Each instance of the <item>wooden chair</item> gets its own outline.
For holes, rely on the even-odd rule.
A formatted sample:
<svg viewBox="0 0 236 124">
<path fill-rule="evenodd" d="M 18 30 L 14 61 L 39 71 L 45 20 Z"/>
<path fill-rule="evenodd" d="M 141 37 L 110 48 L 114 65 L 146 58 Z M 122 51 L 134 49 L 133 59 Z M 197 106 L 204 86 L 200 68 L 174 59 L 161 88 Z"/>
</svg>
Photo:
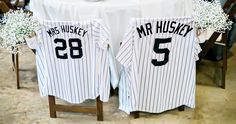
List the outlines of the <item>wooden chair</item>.
<svg viewBox="0 0 236 124">
<path fill-rule="evenodd" d="M 20 89 L 20 82 L 19 69 L 19 55 L 17 52 L 16 54 L 12 54 L 13 69 L 14 72 L 15 70 L 16 76 L 16 82 L 17 86 L 16 84 L 17 89 Z"/>
<path fill-rule="evenodd" d="M 16 8 L 23 8 L 25 5 L 25 0 L 10 0 L 10 3 Z"/>
<path fill-rule="evenodd" d="M 87 106 L 71 105 L 65 105 L 56 103 L 55 96 L 51 95 L 48 95 L 49 109 L 49 113 L 51 118 L 55 118 L 57 117 L 57 113 L 56 113 L 57 111 L 64 112 L 72 112 L 89 113 L 93 113 L 97 115 L 97 120 L 99 121 L 103 121 L 103 103 L 100 99 L 100 97 L 99 95 L 96 99 L 96 106 Z M 37 54 L 36 50 L 33 47 L 32 50 L 35 53 L 33 54 Z"/>
<path fill-rule="evenodd" d="M 55 96 L 51 95 L 48 95 L 49 109 L 49 113 L 51 118 L 55 118 L 57 117 L 57 113 L 56 113 L 57 111 L 64 112 L 72 112 L 89 113 L 93 113 L 97 115 L 97 120 L 99 121 L 103 121 L 103 103 L 100 99 L 100 97 L 99 95 L 96 99 L 96 106 L 82 106 L 76 105 L 60 104 L 56 103 Z M 37 54 L 36 50 L 33 47 L 32 50 L 35 53 L 33 54 Z"/>
<path fill-rule="evenodd" d="M 205 43 L 202 47 L 202 51 L 199 55 L 199 59 L 198 63 L 204 58 L 210 49 L 211 48 L 212 48 L 214 44 L 219 45 L 223 47 L 223 58 L 221 67 L 222 73 L 221 85 L 220 87 L 224 89 L 225 89 L 225 82 L 227 66 L 227 41 L 228 31 L 225 31 L 225 33 L 222 33 L 214 32 L 209 39 Z M 236 0 L 227 0 L 223 7 L 223 10 L 229 15 L 229 19 L 233 20 L 236 13 Z M 219 42 L 217 42 L 217 38 L 221 35 L 222 35 L 221 41 Z"/>
<path fill-rule="evenodd" d="M 134 117 L 135 119 L 140 117 L 140 112 L 138 111 L 133 112 L 131 113 Z M 183 105 L 178 107 L 178 111 L 184 111 L 185 110 L 185 106 Z"/>
<path fill-rule="evenodd" d="M 15 10 L 17 8 L 23 8 L 25 3 L 25 1 L 23 0 L 0 0 L 0 11 L 1 13 L 5 13 L 9 11 L 10 9 Z M 12 54 L 13 72 L 14 70 L 16 74 L 16 79 L 17 89 L 20 89 L 20 84 L 19 69 L 19 55 L 18 53 L 16 54 Z"/>
<path fill-rule="evenodd" d="M 93 113 L 97 114 L 97 120 L 99 121 L 103 121 L 103 102 L 101 101 L 99 95 L 96 99 L 96 105 L 95 107 L 91 106 L 92 107 L 84 106 L 70 105 L 66 105 L 56 104 L 55 97 L 56 96 L 50 96 L 49 94 L 48 98 L 49 104 L 49 108 L 50 116 L 51 118 L 55 118 L 57 117 L 56 112 L 56 111 L 69 112 L 74 112 L 89 113 Z"/>
<path fill-rule="evenodd" d="M 8 7 L 12 9 L 23 8 L 25 4 L 25 0 L 0 0 L 4 2 L 5 2 Z"/>
<path fill-rule="evenodd" d="M 1 13 L 5 13 L 5 12 L 9 11 L 9 7 L 7 5 L 4 1 L 0 1 L 0 9 Z"/>
<path fill-rule="evenodd" d="M 9 9 L 14 9 L 14 8 L 10 1 L 8 0 L 0 0 L 1 1 L 5 3 L 5 6 L 6 4 Z"/>
<path fill-rule="evenodd" d="M 19 76 L 19 57 L 18 53 L 16 54 L 12 54 L 13 71 L 14 70 L 16 74 L 16 79 L 17 89 L 19 89 L 20 88 L 19 79 L 20 81 Z M 10 3 L 10 5 L 8 5 L 9 3 L 4 2 L 5 0 L 4 1 L 0 1 L 0 9 L 1 13 L 5 13 L 9 11 L 10 9 L 11 6 L 13 8 Z"/>
</svg>

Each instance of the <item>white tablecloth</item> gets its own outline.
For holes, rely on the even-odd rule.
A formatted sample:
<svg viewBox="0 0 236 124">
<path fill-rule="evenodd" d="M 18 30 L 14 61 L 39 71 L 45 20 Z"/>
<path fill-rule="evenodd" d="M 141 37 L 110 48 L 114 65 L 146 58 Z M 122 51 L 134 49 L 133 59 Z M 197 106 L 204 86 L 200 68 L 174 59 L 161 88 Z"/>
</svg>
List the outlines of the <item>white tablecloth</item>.
<svg viewBox="0 0 236 124">
<path fill-rule="evenodd" d="M 172 1 L 164 0 L 104 0 L 97 2 L 89 2 L 85 0 L 31 0 L 30 4 L 30 8 L 33 12 L 35 17 L 41 20 L 67 21 L 74 21 L 85 20 L 93 18 L 102 18 L 105 23 L 111 28 L 112 40 L 112 44 L 115 54 L 118 52 L 119 44 L 123 37 L 125 30 L 130 18 L 135 17 L 166 17 L 187 16 L 191 16 L 192 10 L 192 0 L 170 0 Z"/>
</svg>

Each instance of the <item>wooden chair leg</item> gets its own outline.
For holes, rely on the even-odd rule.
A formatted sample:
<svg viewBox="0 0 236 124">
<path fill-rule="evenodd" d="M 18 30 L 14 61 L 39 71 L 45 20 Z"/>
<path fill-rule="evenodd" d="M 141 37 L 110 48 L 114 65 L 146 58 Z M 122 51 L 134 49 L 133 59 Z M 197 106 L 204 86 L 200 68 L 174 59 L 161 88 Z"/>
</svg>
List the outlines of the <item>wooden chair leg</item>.
<svg viewBox="0 0 236 124">
<path fill-rule="evenodd" d="M 225 79 L 226 75 L 226 72 L 224 68 L 222 68 L 222 83 L 221 88 L 225 89 L 225 83 L 226 77 Z"/>
<path fill-rule="evenodd" d="M 15 64 L 15 68 L 16 76 L 17 88 L 18 89 L 20 89 L 20 84 L 19 80 L 20 82 L 19 73 L 19 57 L 18 52 L 15 56 L 15 61 L 16 59 Z"/>
<path fill-rule="evenodd" d="M 227 57 L 226 59 L 225 55 L 224 53 L 223 59 L 222 68 L 221 67 L 222 73 L 221 72 L 222 76 L 221 83 L 221 88 L 225 89 L 225 84 L 226 80 L 225 82 L 226 78 L 226 74 L 227 64 Z M 225 49 L 227 48 L 223 48 Z M 226 50 L 224 50 L 224 51 L 225 51 Z"/>
<path fill-rule="evenodd" d="M 132 112 L 133 115 L 135 119 L 140 117 L 139 111 L 136 111 Z"/>
<path fill-rule="evenodd" d="M 110 84 L 110 96 L 113 96 L 115 92 L 115 91 Z"/>
<path fill-rule="evenodd" d="M 56 114 L 55 105 L 55 96 L 50 96 L 49 94 L 48 99 L 49 103 L 49 107 L 50 117 L 52 118 L 56 118 Z"/>
<path fill-rule="evenodd" d="M 178 109 L 180 111 L 184 111 L 185 110 L 185 106 L 183 105 L 181 106 L 179 106 Z"/>
<path fill-rule="evenodd" d="M 227 33 L 225 33 L 222 35 L 222 39 L 225 45 L 223 48 L 223 55 L 222 70 L 222 83 L 221 88 L 225 89 L 225 83 L 226 77 L 227 63 Z"/>
<path fill-rule="evenodd" d="M 20 89 L 20 85 L 19 80 L 20 82 L 19 75 L 19 54 L 18 53 L 16 54 L 12 54 L 12 63 L 13 67 L 12 68 L 14 72 L 15 70 L 16 78 L 16 85 L 17 89 Z"/>
<path fill-rule="evenodd" d="M 12 68 L 14 72 L 15 70 L 15 54 L 12 54 L 12 63 L 13 67 Z"/>
<path fill-rule="evenodd" d="M 100 96 L 96 98 L 96 102 L 97 112 L 97 120 L 99 121 L 103 121 L 103 103 L 100 99 Z"/>
</svg>

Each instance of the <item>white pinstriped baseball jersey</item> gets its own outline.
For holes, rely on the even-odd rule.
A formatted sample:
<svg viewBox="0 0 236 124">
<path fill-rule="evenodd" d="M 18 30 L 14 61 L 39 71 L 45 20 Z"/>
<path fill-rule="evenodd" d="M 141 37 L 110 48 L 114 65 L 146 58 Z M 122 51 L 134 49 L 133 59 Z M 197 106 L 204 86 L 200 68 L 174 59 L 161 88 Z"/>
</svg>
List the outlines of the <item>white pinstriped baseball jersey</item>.
<svg viewBox="0 0 236 124">
<path fill-rule="evenodd" d="M 109 98 L 110 88 L 110 82 L 112 82 L 113 88 L 116 88 L 118 84 L 118 78 L 115 65 L 114 59 L 110 45 L 110 33 L 100 20 L 90 20 L 92 21 L 78 22 L 56 22 L 44 21 L 41 30 L 37 34 L 41 41 L 36 50 L 36 57 L 37 73 L 39 82 L 39 86 L 40 92 L 42 96 L 51 95 L 58 97 L 67 101 L 71 103 L 80 103 L 87 99 L 94 99 L 100 95 L 100 99 L 105 102 L 107 102 Z"/>
<path fill-rule="evenodd" d="M 196 41 L 192 18 L 188 17 L 176 17 L 178 18 L 144 19 L 133 19 L 130 21 L 130 25 L 125 35 L 124 39 L 117 55 L 117 59 L 122 65 L 119 86 L 119 109 L 120 109 L 128 113 L 132 111 L 142 111 L 154 113 L 158 113 L 175 108 L 179 106 L 184 105 L 194 108 L 195 106 L 195 71 L 196 69 L 195 64 L 198 57 L 198 53 L 202 50 Z"/>
</svg>

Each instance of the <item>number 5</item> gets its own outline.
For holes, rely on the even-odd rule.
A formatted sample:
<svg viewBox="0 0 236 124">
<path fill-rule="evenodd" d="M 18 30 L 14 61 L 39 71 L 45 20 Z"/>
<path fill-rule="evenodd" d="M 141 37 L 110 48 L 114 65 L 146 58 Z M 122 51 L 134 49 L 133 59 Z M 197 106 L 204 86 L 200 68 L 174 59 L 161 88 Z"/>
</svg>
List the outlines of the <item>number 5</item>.
<svg viewBox="0 0 236 124">
<path fill-rule="evenodd" d="M 162 39 L 158 38 L 156 39 L 155 40 L 153 51 L 154 49 L 155 53 L 159 54 L 158 53 L 160 54 L 164 54 L 164 60 L 162 61 L 157 61 L 157 59 L 152 59 L 152 64 L 155 66 L 161 66 L 166 64 L 169 60 L 169 53 L 170 53 L 169 49 L 165 48 L 161 49 L 159 48 L 160 44 L 169 43 L 171 42 L 171 38 Z"/>
</svg>

